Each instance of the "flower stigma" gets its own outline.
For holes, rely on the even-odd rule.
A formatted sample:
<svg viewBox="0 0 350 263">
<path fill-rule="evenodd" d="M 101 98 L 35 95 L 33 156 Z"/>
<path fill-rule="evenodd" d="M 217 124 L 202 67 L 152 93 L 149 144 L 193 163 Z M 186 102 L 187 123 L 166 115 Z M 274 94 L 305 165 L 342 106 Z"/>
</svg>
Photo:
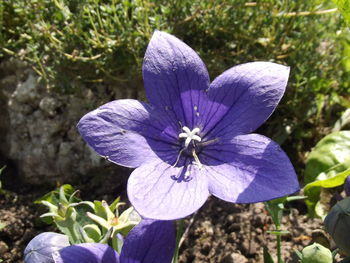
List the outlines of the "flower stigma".
<svg viewBox="0 0 350 263">
<path fill-rule="evenodd" d="M 184 138 L 185 140 L 185 148 L 187 149 L 191 141 L 196 141 L 200 142 L 201 141 L 201 137 L 196 134 L 199 133 L 200 129 L 199 128 L 195 128 L 191 131 L 187 126 L 185 126 L 181 128 L 184 132 L 179 134 L 179 138 Z"/>
<path fill-rule="evenodd" d="M 193 147 L 191 152 L 195 162 L 198 166 L 200 168 L 202 168 L 202 165 L 196 153 L 195 146 L 195 141 L 200 142 L 201 142 L 202 138 L 198 135 L 197 135 L 200 131 L 200 129 L 199 128 L 195 128 L 191 131 L 187 126 L 185 126 L 181 129 L 185 132 L 180 133 L 179 136 L 180 139 L 185 139 L 185 146 L 179 153 L 176 161 L 174 165 L 172 166 L 174 167 L 176 166 L 180 158 L 180 157 L 184 150 L 187 150 L 191 142 L 193 143 Z"/>
</svg>

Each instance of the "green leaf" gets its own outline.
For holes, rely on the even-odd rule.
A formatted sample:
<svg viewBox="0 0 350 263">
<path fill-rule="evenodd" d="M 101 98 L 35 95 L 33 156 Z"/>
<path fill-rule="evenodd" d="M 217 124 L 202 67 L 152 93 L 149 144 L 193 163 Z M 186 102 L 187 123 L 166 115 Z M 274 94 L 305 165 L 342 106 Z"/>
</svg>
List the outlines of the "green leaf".
<svg viewBox="0 0 350 263">
<path fill-rule="evenodd" d="M 348 0 L 332 0 L 338 7 L 339 10 L 342 14 L 343 15 L 346 22 L 350 27 L 350 1 Z"/>
<path fill-rule="evenodd" d="M 96 215 L 89 212 L 86 213 L 86 214 L 88 218 L 89 218 L 100 225 L 102 227 L 107 231 L 110 227 L 110 226 L 106 219 L 105 219 L 101 217 Z"/>
<path fill-rule="evenodd" d="M 102 236 L 101 230 L 100 229 L 97 225 L 93 224 L 87 224 L 89 225 L 85 225 L 83 228 L 88 236 L 92 239 L 95 241 L 93 242 L 99 242 L 101 240 Z"/>
<path fill-rule="evenodd" d="M 57 205 L 59 201 L 59 192 L 63 190 L 63 192 L 66 194 L 64 195 L 70 196 L 74 193 L 74 189 L 71 185 L 67 184 L 63 185 L 59 188 L 52 191 L 46 194 L 34 202 L 36 204 L 41 204 L 41 201 L 46 201 Z M 80 200 L 76 198 L 73 198 L 75 199 L 71 201 L 77 202 L 81 201 Z M 60 190 L 61 188 L 62 190 Z"/>
<path fill-rule="evenodd" d="M 114 236 L 113 238 L 112 236 L 112 247 L 119 253 L 121 253 L 121 251 L 123 244 L 123 240 L 118 238 L 117 236 L 117 232 Z"/>
<path fill-rule="evenodd" d="M 346 110 L 345 110 L 342 115 L 336 122 L 333 127 L 332 131 L 339 131 L 344 127 L 350 124 L 350 108 Z"/>
<path fill-rule="evenodd" d="M 290 196 L 286 198 L 286 201 L 289 202 L 297 200 L 301 200 L 307 198 L 306 196 Z"/>
<path fill-rule="evenodd" d="M 302 253 L 300 251 L 296 250 L 294 250 L 295 253 L 299 259 L 300 260 L 302 260 Z"/>
<path fill-rule="evenodd" d="M 350 131 L 338 131 L 340 132 L 335 132 L 328 135 L 318 142 L 314 149 L 310 154 L 306 162 L 305 173 L 304 179 L 306 185 L 316 180 L 319 175 L 333 167 L 333 169 L 336 173 L 341 172 L 349 168 L 350 168 Z"/>
<path fill-rule="evenodd" d="M 264 263 L 274 263 L 274 262 L 270 253 L 269 252 L 267 247 L 264 247 L 263 249 L 263 253 Z"/>
<path fill-rule="evenodd" d="M 309 214 L 312 216 L 317 216 L 322 217 L 322 215 L 315 213 L 315 209 L 318 202 L 320 198 L 320 193 L 321 187 L 324 188 L 333 188 L 342 185 L 347 177 L 350 173 L 350 168 L 342 172 L 338 173 L 334 175 L 332 168 L 331 168 L 329 173 L 325 174 L 321 174 L 320 178 L 325 178 L 327 179 L 315 181 L 306 185 L 304 189 L 304 194 L 309 197 L 306 200 L 306 206 L 307 204 L 309 210 Z M 324 214 L 324 212 L 321 213 Z"/>
<path fill-rule="evenodd" d="M 290 232 L 286 230 L 273 230 L 271 231 L 266 231 L 269 233 L 274 235 L 279 236 L 287 234 L 291 233 Z"/>
<path fill-rule="evenodd" d="M 116 209 L 118 204 L 120 201 L 120 197 L 117 197 L 110 206 L 111 211 L 114 212 L 115 212 L 115 208 Z"/>
<path fill-rule="evenodd" d="M 284 202 L 286 201 L 286 197 L 281 197 L 283 198 L 280 198 L 272 200 L 265 202 L 264 203 L 267 210 L 269 212 L 273 222 L 277 229 L 280 227 L 282 219 L 284 206 Z"/>
</svg>

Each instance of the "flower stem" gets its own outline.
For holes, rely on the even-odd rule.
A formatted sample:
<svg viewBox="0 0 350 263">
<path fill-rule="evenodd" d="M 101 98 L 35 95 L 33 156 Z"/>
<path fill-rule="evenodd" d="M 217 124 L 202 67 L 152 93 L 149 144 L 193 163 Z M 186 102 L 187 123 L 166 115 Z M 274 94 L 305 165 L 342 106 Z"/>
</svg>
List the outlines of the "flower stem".
<svg viewBox="0 0 350 263">
<path fill-rule="evenodd" d="M 184 232 L 184 220 L 182 219 L 177 222 L 177 228 L 176 241 L 176 245 L 173 258 L 172 263 L 178 263 L 179 250 L 180 246 L 180 241 L 182 236 Z"/>
<path fill-rule="evenodd" d="M 278 263 L 283 263 L 282 257 L 281 254 L 281 235 L 277 235 L 276 238 L 277 236 L 277 259 Z"/>
</svg>

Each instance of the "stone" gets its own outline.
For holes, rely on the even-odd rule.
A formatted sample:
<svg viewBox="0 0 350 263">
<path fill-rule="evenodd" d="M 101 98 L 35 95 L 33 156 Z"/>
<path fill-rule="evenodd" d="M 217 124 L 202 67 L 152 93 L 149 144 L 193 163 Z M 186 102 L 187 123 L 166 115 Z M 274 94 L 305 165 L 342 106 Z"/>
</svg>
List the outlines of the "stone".
<svg viewBox="0 0 350 263">
<path fill-rule="evenodd" d="M 1 241 L 0 242 L 0 255 L 1 255 L 7 252 L 9 248 L 7 244 L 5 242 Z"/>
<path fill-rule="evenodd" d="M 244 256 L 242 254 L 236 253 L 232 253 L 223 257 L 223 259 L 219 262 L 222 263 L 247 263 L 248 261 L 248 259 Z"/>
<path fill-rule="evenodd" d="M 94 176 L 100 174 L 96 171 L 106 171 L 111 169 L 112 173 L 120 173 L 120 169 L 115 164 L 105 161 L 84 142 L 76 127 L 79 120 L 84 114 L 109 101 L 113 100 L 115 93 L 107 92 L 106 88 L 99 84 L 98 88 L 84 89 L 84 94 L 63 94 L 47 88 L 39 82 L 38 78 L 32 70 L 15 60 L 13 61 L 5 61 L 0 63 L 0 108 L 1 112 L 0 117 L 0 159 L 9 161 L 14 164 L 22 182 L 34 185 L 50 184 L 54 186 L 58 182 L 63 183 L 78 180 L 80 176 L 90 174 Z M 115 185 L 122 184 L 124 180 L 115 180 Z M 121 96 L 125 97 L 124 92 L 120 92 Z"/>
</svg>

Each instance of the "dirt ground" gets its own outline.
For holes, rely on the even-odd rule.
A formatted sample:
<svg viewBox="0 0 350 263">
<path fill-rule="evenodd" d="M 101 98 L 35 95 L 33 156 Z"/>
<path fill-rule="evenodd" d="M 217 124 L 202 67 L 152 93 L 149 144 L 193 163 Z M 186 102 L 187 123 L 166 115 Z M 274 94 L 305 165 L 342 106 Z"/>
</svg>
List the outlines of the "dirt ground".
<svg viewBox="0 0 350 263">
<path fill-rule="evenodd" d="M 180 249 L 180 263 L 190 262 L 197 263 L 203 262 L 224 263 L 238 262 L 243 263 L 263 262 L 263 247 L 267 246 L 274 257 L 276 252 L 276 238 L 266 231 L 273 230 L 272 222 L 262 203 L 247 205 L 232 204 L 210 197 L 206 204 L 195 214 L 185 219 L 186 234 Z M 39 219 L 39 215 L 45 212 L 44 208 L 33 204 L 34 200 L 42 194 L 50 190 L 40 189 L 35 193 L 28 189 L 18 194 L 12 192 L 5 195 L 0 196 L 0 222 L 5 223 L 6 227 L 0 231 L 0 258 L 7 263 L 22 263 L 23 251 L 28 242 L 38 233 L 46 231 L 54 231 L 54 228 L 46 225 Z M 305 246 L 315 241 L 329 245 L 329 241 L 324 233 L 321 220 L 315 219 L 308 219 L 303 201 L 295 201 L 287 209 L 283 218 L 283 229 L 291 232 L 283 237 L 282 254 L 287 263 L 298 262 L 294 253 L 295 249 L 300 250 Z M 92 198 L 111 200 L 116 196 L 111 193 L 116 189 L 112 189 L 103 196 L 88 195 Z M 84 192 L 91 193 L 89 187 L 82 186 Z M 125 193 L 122 193 L 122 199 L 125 198 Z"/>
</svg>

